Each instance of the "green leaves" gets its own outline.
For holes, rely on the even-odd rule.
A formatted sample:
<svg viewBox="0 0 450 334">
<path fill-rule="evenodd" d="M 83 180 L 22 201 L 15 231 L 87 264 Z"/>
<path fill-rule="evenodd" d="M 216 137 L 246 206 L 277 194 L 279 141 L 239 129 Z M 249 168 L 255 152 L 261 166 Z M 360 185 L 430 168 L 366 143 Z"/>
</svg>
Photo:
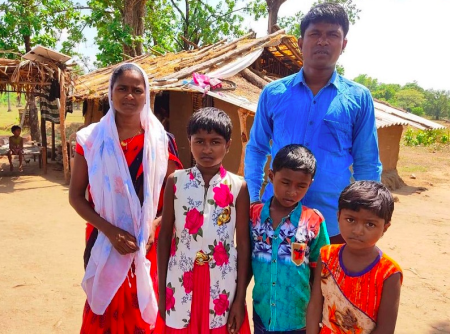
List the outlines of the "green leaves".
<svg viewBox="0 0 450 334">
<path fill-rule="evenodd" d="M 76 8 L 71 0 L 8 0 L 0 6 L 0 11 L 3 12 L 0 16 L 0 49 L 12 50 L 22 53 L 27 53 L 28 49 L 38 44 L 55 49 L 63 36 L 67 36 L 66 49 L 62 52 L 70 54 L 75 45 L 85 40 L 85 38 L 82 33 L 83 27 L 83 18 L 80 12 Z M 11 54 L 5 56 L 15 57 Z M 68 35 L 62 34 L 63 30 Z M 71 48 L 67 47 L 70 42 Z"/>
</svg>

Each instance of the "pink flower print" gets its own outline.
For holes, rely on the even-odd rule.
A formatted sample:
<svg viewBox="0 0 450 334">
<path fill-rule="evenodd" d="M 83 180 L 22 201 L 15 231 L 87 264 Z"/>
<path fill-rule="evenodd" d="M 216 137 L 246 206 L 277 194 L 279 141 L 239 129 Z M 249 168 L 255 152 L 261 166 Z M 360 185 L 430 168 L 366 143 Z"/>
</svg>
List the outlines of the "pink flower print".
<svg viewBox="0 0 450 334">
<path fill-rule="evenodd" d="M 189 174 L 189 179 L 192 180 L 196 179 L 195 178 L 193 173 L 192 172 L 191 170 Z"/>
<path fill-rule="evenodd" d="M 229 304 L 228 297 L 226 294 L 220 294 L 217 299 L 213 300 L 214 306 L 214 310 L 216 314 L 216 315 L 220 316 L 224 314 L 228 308 Z"/>
<path fill-rule="evenodd" d="M 229 186 L 225 184 L 220 184 L 220 186 L 218 187 L 213 188 L 214 196 L 214 200 L 216 204 L 220 207 L 224 208 L 232 204 L 233 200 L 233 195 L 230 190 Z"/>
<path fill-rule="evenodd" d="M 186 219 L 185 228 L 189 230 L 189 234 L 196 234 L 198 233 L 200 228 L 202 227 L 204 219 L 203 214 L 200 212 L 195 208 L 189 211 L 188 211 L 186 215 Z"/>
<path fill-rule="evenodd" d="M 219 242 L 214 248 L 213 254 L 214 260 L 218 266 L 221 266 L 229 263 L 229 257 L 227 251 L 222 242 Z"/>
<path fill-rule="evenodd" d="M 175 301 L 174 294 L 174 289 L 169 287 L 166 287 L 166 311 L 173 310 L 174 310 Z"/>
<path fill-rule="evenodd" d="M 126 193 L 125 192 L 125 185 L 123 180 L 120 176 L 116 176 L 114 179 L 114 189 L 115 193 L 122 194 Z"/>
<path fill-rule="evenodd" d="M 185 293 L 191 293 L 193 289 L 193 284 L 194 284 L 193 280 L 194 280 L 192 271 L 187 271 L 189 272 L 184 272 L 183 277 L 183 284 L 185 291 Z"/>
<path fill-rule="evenodd" d="M 176 194 L 176 190 L 177 190 L 176 184 L 173 184 L 173 193 Z"/>
<path fill-rule="evenodd" d="M 226 175 L 227 171 L 225 170 L 223 166 L 220 166 L 219 173 L 221 178 L 223 179 Z"/>
</svg>

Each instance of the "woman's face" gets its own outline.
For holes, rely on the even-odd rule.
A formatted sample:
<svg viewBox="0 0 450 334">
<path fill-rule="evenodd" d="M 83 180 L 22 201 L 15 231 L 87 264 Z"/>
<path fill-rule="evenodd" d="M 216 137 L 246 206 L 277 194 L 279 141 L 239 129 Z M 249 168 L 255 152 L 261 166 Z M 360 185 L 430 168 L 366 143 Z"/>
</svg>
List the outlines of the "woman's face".
<svg viewBox="0 0 450 334">
<path fill-rule="evenodd" d="M 125 70 L 116 80 L 112 89 L 112 101 L 116 112 L 129 115 L 141 112 L 146 101 L 145 86 L 145 82 L 141 73 L 135 70 Z"/>
</svg>

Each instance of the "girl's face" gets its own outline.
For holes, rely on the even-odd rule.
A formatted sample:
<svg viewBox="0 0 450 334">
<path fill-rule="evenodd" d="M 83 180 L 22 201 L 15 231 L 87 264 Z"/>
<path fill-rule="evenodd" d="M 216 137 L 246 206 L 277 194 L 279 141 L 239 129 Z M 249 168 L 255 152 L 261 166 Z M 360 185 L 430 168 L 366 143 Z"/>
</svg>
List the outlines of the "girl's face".
<svg viewBox="0 0 450 334">
<path fill-rule="evenodd" d="M 189 140 L 191 152 L 197 164 L 198 165 L 205 168 L 216 167 L 220 166 L 226 153 L 228 153 L 231 144 L 231 140 L 227 142 L 224 137 L 219 134 L 213 130 L 209 133 L 205 130 L 199 130 L 198 132 L 192 135 Z"/>
<path fill-rule="evenodd" d="M 112 88 L 112 100 L 115 110 L 119 113 L 130 115 L 137 113 L 140 113 L 144 106 L 146 97 L 145 90 L 145 81 L 140 72 L 135 70 L 126 70 L 116 80 Z"/>
<path fill-rule="evenodd" d="M 339 228 L 342 236 L 348 246 L 356 250 L 360 250 L 374 247 L 379 239 L 380 239 L 390 226 L 390 222 L 386 223 L 384 219 L 379 217 L 370 210 L 362 209 L 355 211 L 348 209 L 342 209 L 338 215 Z"/>
<path fill-rule="evenodd" d="M 21 133 L 21 129 L 16 129 L 13 133 L 13 134 L 15 137 L 19 137 Z"/>
</svg>

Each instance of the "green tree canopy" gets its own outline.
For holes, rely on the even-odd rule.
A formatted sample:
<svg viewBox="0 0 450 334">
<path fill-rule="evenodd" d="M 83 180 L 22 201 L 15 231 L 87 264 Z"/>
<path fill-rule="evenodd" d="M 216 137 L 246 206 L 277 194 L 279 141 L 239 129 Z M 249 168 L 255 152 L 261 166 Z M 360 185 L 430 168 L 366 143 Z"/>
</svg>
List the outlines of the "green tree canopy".
<svg viewBox="0 0 450 334">
<path fill-rule="evenodd" d="M 66 40 L 62 42 L 60 51 L 66 54 L 72 55 L 74 47 L 77 43 L 85 40 L 83 33 L 85 23 L 79 7 L 74 6 L 71 0 L 7 0 L 0 5 L 0 49 L 7 50 L 11 50 L 22 54 L 29 51 L 33 46 L 38 44 L 55 49 L 59 41 L 62 41 L 63 34 L 68 36 Z M 14 57 L 12 53 L 5 56 Z"/>
<path fill-rule="evenodd" d="M 395 96 L 396 100 L 396 104 L 397 106 L 406 110 L 412 113 L 412 109 L 415 108 L 419 107 L 424 103 L 425 99 L 425 98 L 424 94 L 419 91 L 415 89 L 407 88 L 408 89 L 403 89 L 397 92 Z"/>
<path fill-rule="evenodd" d="M 426 100 L 424 105 L 424 109 L 427 115 L 431 116 L 437 120 L 442 119 L 440 118 L 450 117 L 450 92 L 442 90 L 429 90 L 425 92 Z"/>
</svg>

